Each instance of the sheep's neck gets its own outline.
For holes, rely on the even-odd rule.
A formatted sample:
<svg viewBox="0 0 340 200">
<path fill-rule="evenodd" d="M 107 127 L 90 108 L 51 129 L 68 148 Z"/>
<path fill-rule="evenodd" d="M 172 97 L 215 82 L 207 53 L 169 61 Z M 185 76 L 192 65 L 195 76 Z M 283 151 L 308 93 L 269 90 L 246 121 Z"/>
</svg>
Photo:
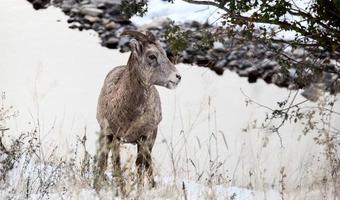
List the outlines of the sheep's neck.
<svg viewBox="0 0 340 200">
<path fill-rule="evenodd" d="M 149 94 L 149 88 L 144 83 L 140 81 L 137 72 L 128 68 L 124 73 L 118 84 L 119 84 L 119 94 L 118 98 L 119 106 L 119 121 L 122 123 L 119 125 L 129 124 L 143 114 L 146 107 Z"/>
</svg>

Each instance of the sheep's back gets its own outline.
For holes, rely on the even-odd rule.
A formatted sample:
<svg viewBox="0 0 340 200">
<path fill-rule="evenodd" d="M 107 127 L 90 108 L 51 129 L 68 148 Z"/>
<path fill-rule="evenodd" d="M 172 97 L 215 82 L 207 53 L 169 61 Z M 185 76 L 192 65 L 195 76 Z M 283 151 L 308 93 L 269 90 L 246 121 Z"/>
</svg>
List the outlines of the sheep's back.
<svg viewBox="0 0 340 200">
<path fill-rule="evenodd" d="M 115 90 L 115 86 L 121 77 L 126 67 L 127 66 L 123 65 L 114 68 L 108 73 L 105 79 L 99 96 L 97 108 L 97 120 L 99 124 L 102 129 L 105 127 L 105 123 L 109 122 L 106 122 L 105 109 L 107 109 L 107 106 L 110 100 L 110 95 L 108 94 L 114 90 Z"/>
</svg>

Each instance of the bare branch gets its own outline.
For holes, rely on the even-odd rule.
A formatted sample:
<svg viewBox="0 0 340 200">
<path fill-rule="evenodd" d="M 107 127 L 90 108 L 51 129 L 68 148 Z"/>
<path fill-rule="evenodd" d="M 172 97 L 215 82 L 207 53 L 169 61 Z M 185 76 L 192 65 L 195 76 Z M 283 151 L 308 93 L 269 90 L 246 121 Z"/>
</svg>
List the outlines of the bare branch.
<svg viewBox="0 0 340 200">
<path fill-rule="evenodd" d="M 221 8 L 219 4 L 215 2 L 210 1 L 206 1 L 192 0 L 184 0 L 184 1 L 189 3 L 203 5 L 207 5 L 214 6 L 220 8 L 226 11 L 230 11 L 229 10 L 223 7 L 224 8 Z"/>
</svg>

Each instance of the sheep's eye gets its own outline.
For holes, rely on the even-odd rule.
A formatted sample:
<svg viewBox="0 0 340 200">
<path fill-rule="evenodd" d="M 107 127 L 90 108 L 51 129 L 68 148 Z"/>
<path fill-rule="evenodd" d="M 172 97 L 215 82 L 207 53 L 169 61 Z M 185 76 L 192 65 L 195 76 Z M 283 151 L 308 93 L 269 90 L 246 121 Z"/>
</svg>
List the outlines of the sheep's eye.
<svg viewBox="0 0 340 200">
<path fill-rule="evenodd" d="M 156 56 L 152 54 L 153 55 L 150 55 L 148 56 L 150 60 L 156 60 Z"/>
</svg>

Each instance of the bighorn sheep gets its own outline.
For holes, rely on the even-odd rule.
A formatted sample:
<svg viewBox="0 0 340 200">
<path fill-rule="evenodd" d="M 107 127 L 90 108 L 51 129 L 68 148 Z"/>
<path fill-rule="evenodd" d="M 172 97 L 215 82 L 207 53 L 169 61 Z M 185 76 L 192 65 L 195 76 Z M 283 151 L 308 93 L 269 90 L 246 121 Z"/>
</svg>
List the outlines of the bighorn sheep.
<svg viewBox="0 0 340 200">
<path fill-rule="evenodd" d="M 97 174 L 94 185 L 97 190 L 101 189 L 104 173 L 107 166 L 107 162 L 109 151 L 112 150 L 113 175 L 118 178 L 118 183 L 123 190 L 124 185 L 120 163 L 120 143 L 128 143 L 137 144 L 138 149 L 136 163 L 139 180 L 143 179 L 142 175 L 145 171 L 152 185 L 154 185 L 151 157 L 151 153 L 157 134 L 157 128 L 162 118 L 160 97 L 155 85 L 163 86 L 172 89 L 180 82 L 181 78 L 174 65 L 168 58 L 164 50 L 153 34 L 149 31 L 145 34 L 135 31 L 126 31 L 121 34 L 133 36 L 135 39 L 130 40 L 131 55 L 126 66 L 119 66 L 110 71 L 106 77 L 99 97 L 97 111 L 97 119 L 101 129 L 99 140 L 99 148 L 97 154 Z"/>
</svg>

